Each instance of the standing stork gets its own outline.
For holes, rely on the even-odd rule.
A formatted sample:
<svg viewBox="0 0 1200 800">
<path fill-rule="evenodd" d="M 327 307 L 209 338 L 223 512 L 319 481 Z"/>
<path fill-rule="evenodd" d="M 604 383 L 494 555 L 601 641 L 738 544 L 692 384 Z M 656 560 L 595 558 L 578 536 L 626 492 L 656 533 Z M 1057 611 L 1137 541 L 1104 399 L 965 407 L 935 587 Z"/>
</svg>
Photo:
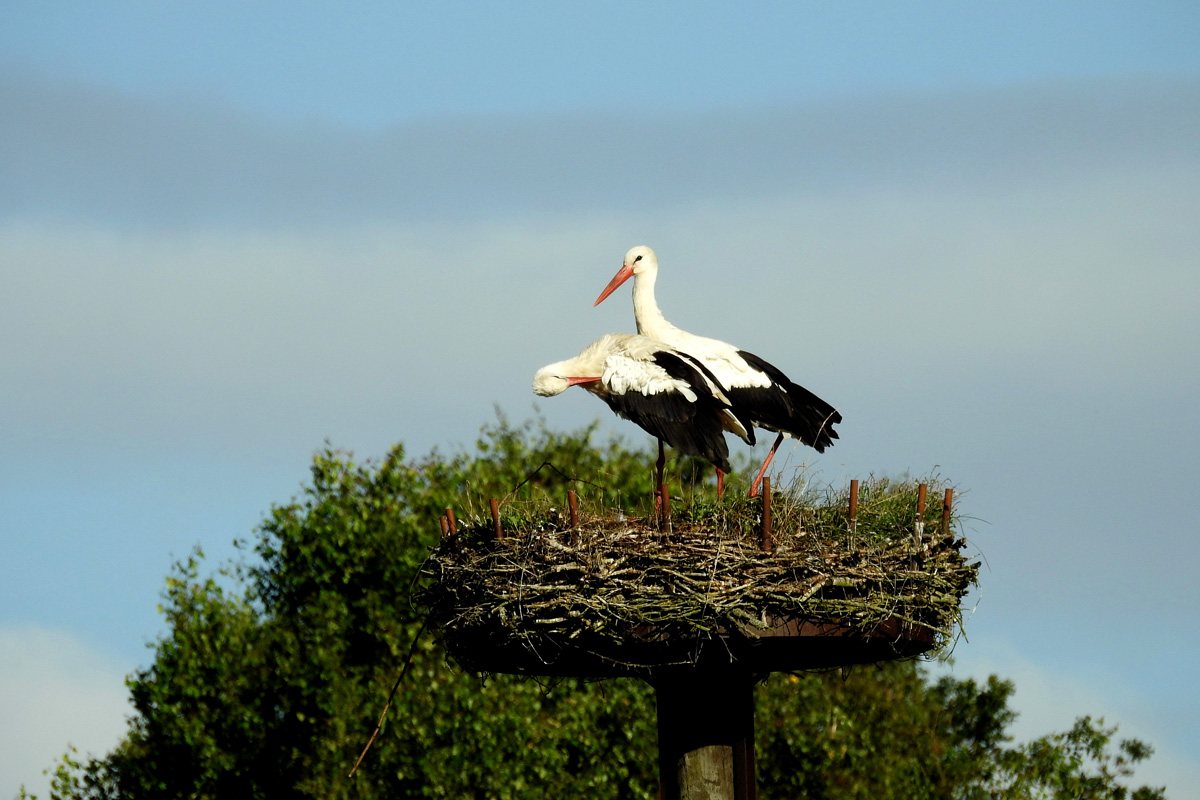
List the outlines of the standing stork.
<svg viewBox="0 0 1200 800">
<path fill-rule="evenodd" d="M 730 402 L 715 379 L 704 366 L 685 354 L 645 336 L 628 334 L 607 334 L 589 345 L 577 356 L 545 366 L 535 373 L 532 390 L 541 397 L 558 395 L 573 385 L 580 385 L 605 401 L 616 414 L 637 424 L 658 440 L 659 451 L 655 487 L 661 486 L 665 460 L 664 441 L 682 453 L 706 459 L 718 469 L 718 492 L 723 490 L 723 473 L 730 471 L 727 445 L 722 432 L 729 431 L 751 443 L 751 432 L 731 410 Z"/>
<path fill-rule="evenodd" d="M 842 420 L 840 412 L 808 390 L 794 383 L 779 369 L 758 356 L 723 341 L 699 336 L 680 330 L 667 321 L 657 305 L 654 293 L 658 264 L 654 250 L 645 246 L 637 246 L 627 252 L 621 268 L 593 304 L 598 305 L 629 278 L 634 277 L 633 296 L 635 317 L 639 333 L 659 341 L 693 358 L 715 376 L 732 405 L 732 410 L 750 435 L 746 439 L 750 444 L 754 443 L 752 424 L 779 433 L 770 452 L 752 483 L 750 496 L 756 496 L 760 482 L 784 437 L 794 437 L 821 453 L 839 436 L 832 426 Z"/>
</svg>

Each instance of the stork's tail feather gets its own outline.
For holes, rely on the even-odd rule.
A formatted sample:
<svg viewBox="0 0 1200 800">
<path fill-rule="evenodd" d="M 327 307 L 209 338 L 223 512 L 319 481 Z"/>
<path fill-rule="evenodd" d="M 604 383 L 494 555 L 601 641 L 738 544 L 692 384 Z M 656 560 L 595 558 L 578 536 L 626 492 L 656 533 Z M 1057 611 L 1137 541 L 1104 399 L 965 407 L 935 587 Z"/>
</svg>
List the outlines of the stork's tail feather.
<svg viewBox="0 0 1200 800">
<path fill-rule="evenodd" d="M 797 438 L 821 453 L 839 437 L 833 426 L 842 421 L 840 413 L 831 405 L 807 389 L 793 382 L 778 368 L 752 353 L 739 351 L 740 355 L 754 368 L 762 371 L 771 381 L 771 386 L 733 389 L 728 393 L 738 414 L 749 416 L 756 425 Z"/>
<path fill-rule="evenodd" d="M 810 391 L 790 381 L 786 388 L 787 396 L 793 407 L 793 412 L 785 424 L 773 429 L 789 433 L 821 453 L 833 444 L 833 440 L 839 438 L 833 426 L 842 421 L 842 416 L 834 407 L 822 400 Z"/>
</svg>

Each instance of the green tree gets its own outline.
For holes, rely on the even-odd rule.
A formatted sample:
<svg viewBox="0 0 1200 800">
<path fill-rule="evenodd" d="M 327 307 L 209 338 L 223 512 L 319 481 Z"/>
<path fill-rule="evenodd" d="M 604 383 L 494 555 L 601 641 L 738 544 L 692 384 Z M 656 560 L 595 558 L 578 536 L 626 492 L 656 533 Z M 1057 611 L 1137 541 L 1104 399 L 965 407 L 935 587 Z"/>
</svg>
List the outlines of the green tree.
<svg viewBox="0 0 1200 800">
<path fill-rule="evenodd" d="M 425 555 L 441 534 L 435 520 L 451 505 L 463 516 L 482 515 L 488 497 L 563 497 L 570 486 L 595 502 L 631 511 L 650 496 L 653 456 L 612 440 L 596 441 L 595 425 L 567 436 L 533 424 L 515 427 L 502 419 L 484 430 L 473 453 L 408 460 L 398 445 L 378 464 L 358 465 L 346 454 L 326 449 L 313 459 L 311 483 L 295 501 L 272 509 L 237 561 L 205 575 L 200 551 L 178 564 L 168 579 L 162 605 L 169 632 L 156 644 L 153 662 L 127 679 L 135 712 L 123 742 L 110 754 L 84 758 L 69 751 L 51 775 L 53 798 L 464 798 L 654 798 L 657 781 L 653 692 L 638 680 L 566 681 L 550 686 L 502 675 L 483 680 L 456 671 L 430 635 L 421 640 L 383 729 L 355 778 L 347 778 L 422 621 L 409 600 Z M 772 677 L 757 689 L 759 791 L 763 798 L 1089 798 L 1151 800 L 1163 792 L 1142 787 L 1132 794 L 1121 784 L 1151 751 L 1137 740 L 1116 743 L 1118 755 L 1109 752 L 1114 732 L 1083 718 L 1072 731 L 1009 747 L 1011 684 L 992 678 L 984 685 L 944 678 L 932 683 L 917 663 L 903 662 L 827 674 Z M 686 460 L 676 466 L 675 482 L 707 494 L 707 465 Z"/>
</svg>

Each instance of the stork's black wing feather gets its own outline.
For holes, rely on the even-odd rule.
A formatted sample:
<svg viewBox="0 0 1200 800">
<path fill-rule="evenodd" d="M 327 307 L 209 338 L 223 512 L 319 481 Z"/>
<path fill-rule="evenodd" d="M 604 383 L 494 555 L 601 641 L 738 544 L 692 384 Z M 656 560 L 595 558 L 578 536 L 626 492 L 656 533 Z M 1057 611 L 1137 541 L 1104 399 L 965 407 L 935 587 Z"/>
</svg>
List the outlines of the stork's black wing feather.
<svg viewBox="0 0 1200 800">
<path fill-rule="evenodd" d="M 746 433 L 745 440 L 752 447 L 755 443 L 753 419 L 734 405 L 730 405 L 712 394 L 710 386 L 721 387 L 724 392 L 722 384 L 701 359 L 695 358 L 687 354 L 678 352 L 659 351 L 655 356 L 654 361 L 673 377 L 685 381 L 694 388 L 698 386 L 722 408 L 727 408 L 741 424 Z M 701 373 L 708 381 L 701 381 L 697 372 Z M 725 397 L 730 397 L 727 391 Z"/>
<path fill-rule="evenodd" d="M 771 379 L 771 386 L 764 388 L 751 387 L 730 389 L 726 392 L 735 409 L 748 415 L 757 426 L 790 434 L 822 453 L 839 436 L 832 426 L 843 421 L 840 413 L 831 405 L 803 387 L 791 381 L 781 370 L 753 353 L 738 351 L 739 355 L 752 367 L 765 373 Z"/>
<path fill-rule="evenodd" d="M 633 391 L 606 394 L 604 398 L 615 413 L 634 422 L 648 432 L 683 453 L 708 460 L 725 473 L 731 470 L 721 419 L 726 404 L 714 396 L 702 376 L 691 362 L 674 353 L 661 351 L 654 355 L 653 361 L 675 379 L 686 382 L 697 398 L 693 401 L 679 391 L 662 391 L 652 394 Z"/>
</svg>

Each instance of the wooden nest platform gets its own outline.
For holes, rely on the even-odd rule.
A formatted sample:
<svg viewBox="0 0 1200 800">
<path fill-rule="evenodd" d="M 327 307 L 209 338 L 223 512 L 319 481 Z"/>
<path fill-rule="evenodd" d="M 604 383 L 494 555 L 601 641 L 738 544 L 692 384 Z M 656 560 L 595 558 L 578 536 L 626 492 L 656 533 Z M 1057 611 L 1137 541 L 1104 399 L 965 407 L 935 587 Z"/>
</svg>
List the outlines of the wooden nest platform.
<svg viewBox="0 0 1200 800">
<path fill-rule="evenodd" d="M 948 489 L 939 514 L 925 520 L 926 483 L 873 480 L 836 495 L 828 490 L 823 498 L 766 490 L 764 500 L 743 498 L 675 505 L 671 521 L 578 511 L 572 493 L 569 514 L 550 508 L 543 513 L 501 516 L 493 500 L 493 518 L 443 522 L 445 535 L 424 564 L 427 584 L 418 597 L 451 657 L 468 671 L 552 676 L 661 678 L 701 668 L 753 673 L 816 669 L 920 655 L 950 643 L 961 625 L 961 602 L 979 571 L 963 554 L 966 541 L 954 535 Z"/>
</svg>

